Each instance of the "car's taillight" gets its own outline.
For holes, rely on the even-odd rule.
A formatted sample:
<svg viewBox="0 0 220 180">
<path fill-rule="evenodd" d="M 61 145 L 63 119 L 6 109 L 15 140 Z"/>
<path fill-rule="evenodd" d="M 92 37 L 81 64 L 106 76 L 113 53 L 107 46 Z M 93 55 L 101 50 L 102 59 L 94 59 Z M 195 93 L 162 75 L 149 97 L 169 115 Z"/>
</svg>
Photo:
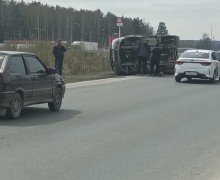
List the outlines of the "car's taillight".
<svg viewBox="0 0 220 180">
<path fill-rule="evenodd" d="M 185 62 L 181 61 L 178 61 L 177 59 L 176 63 L 177 65 L 181 65 Z"/>
<path fill-rule="evenodd" d="M 204 66 L 210 66 L 211 64 L 211 62 L 206 62 L 208 61 L 204 62 L 199 63 Z"/>
</svg>

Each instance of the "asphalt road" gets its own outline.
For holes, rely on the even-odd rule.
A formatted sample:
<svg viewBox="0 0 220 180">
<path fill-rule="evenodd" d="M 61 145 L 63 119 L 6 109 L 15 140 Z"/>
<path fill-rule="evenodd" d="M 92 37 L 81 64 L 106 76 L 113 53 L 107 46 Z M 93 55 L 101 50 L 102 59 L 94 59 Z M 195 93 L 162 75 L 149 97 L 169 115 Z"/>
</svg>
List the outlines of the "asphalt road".
<svg viewBox="0 0 220 180">
<path fill-rule="evenodd" d="M 25 108 L 22 117 L 17 120 L 0 119 L 0 180 L 216 180 L 220 179 L 220 81 L 213 85 L 205 81 L 198 81 L 179 83 L 175 83 L 173 77 L 154 77 L 136 76 L 72 84 L 68 85 L 61 112 L 53 113 L 48 110 L 47 105 L 41 105 Z"/>
</svg>

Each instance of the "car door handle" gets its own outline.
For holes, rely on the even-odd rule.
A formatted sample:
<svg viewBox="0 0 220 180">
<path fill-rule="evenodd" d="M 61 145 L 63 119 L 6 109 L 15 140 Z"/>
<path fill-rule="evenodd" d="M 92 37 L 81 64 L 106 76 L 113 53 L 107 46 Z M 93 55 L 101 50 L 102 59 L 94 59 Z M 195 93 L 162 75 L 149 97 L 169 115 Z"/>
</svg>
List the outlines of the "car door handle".
<svg viewBox="0 0 220 180">
<path fill-rule="evenodd" d="M 32 79 L 34 81 L 38 80 L 37 79 L 37 77 L 36 76 L 32 76 L 31 80 Z"/>
</svg>

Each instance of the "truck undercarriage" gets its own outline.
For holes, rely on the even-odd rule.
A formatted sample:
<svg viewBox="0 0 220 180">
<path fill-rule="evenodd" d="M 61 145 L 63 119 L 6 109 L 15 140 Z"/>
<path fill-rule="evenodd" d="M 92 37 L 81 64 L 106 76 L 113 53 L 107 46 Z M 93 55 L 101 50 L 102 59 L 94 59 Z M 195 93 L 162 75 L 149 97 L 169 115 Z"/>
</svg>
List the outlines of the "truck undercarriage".
<svg viewBox="0 0 220 180">
<path fill-rule="evenodd" d="M 112 68 L 115 73 L 119 75 L 120 74 L 135 74 L 139 71 L 137 71 L 138 64 L 137 49 L 140 43 L 144 41 L 144 39 L 148 39 L 150 45 L 152 49 L 155 48 L 156 44 L 160 44 L 159 45 L 161 49 L 163 47 L 166 51 L 161 54 L 161 57 L 160 66 L 164 72 L 165 71 L 170 69 L 173 70 L 174 68 L 176 59 L 178 58 L 178 54 L 177 50 L 179 38 L 176 36 L 150 36 L 146 37 L 134 35 L 132 36 L 128 36 L 116 39 L 113 41 L 110 50 L 110 59 Z M 147 68 L 149 72 L 149 67 L 150 61 L 147 62 Z"/>
</svg>

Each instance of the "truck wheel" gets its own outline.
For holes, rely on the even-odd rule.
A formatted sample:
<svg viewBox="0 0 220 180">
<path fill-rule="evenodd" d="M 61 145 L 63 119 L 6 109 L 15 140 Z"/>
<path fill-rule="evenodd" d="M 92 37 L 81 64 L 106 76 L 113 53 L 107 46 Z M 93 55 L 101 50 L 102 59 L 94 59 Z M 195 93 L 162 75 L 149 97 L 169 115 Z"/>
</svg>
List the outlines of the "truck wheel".
<svg viewBox="0 0 220 180">
<path fill-rule="evenodd" d="M 53 98 L 53 102 L 49 102 L 48 105 L 49 109 L 52 111 L 59 111 L 60 108 L 62 103 L 62 92 L 61 88 L 58 88 L 58 86 L 55 90 L 55 92 Z"/>
<path fill-rule="evenodd" d="M 23 102 L 22 98 L 20 94 L 16 92 L 14 95 L 10 104 L 10 107 L 6 109 L 6 114 L 5 116 L 9 118 L 15 119 L 19 118 L 23 107 Z"/>
</svg>

